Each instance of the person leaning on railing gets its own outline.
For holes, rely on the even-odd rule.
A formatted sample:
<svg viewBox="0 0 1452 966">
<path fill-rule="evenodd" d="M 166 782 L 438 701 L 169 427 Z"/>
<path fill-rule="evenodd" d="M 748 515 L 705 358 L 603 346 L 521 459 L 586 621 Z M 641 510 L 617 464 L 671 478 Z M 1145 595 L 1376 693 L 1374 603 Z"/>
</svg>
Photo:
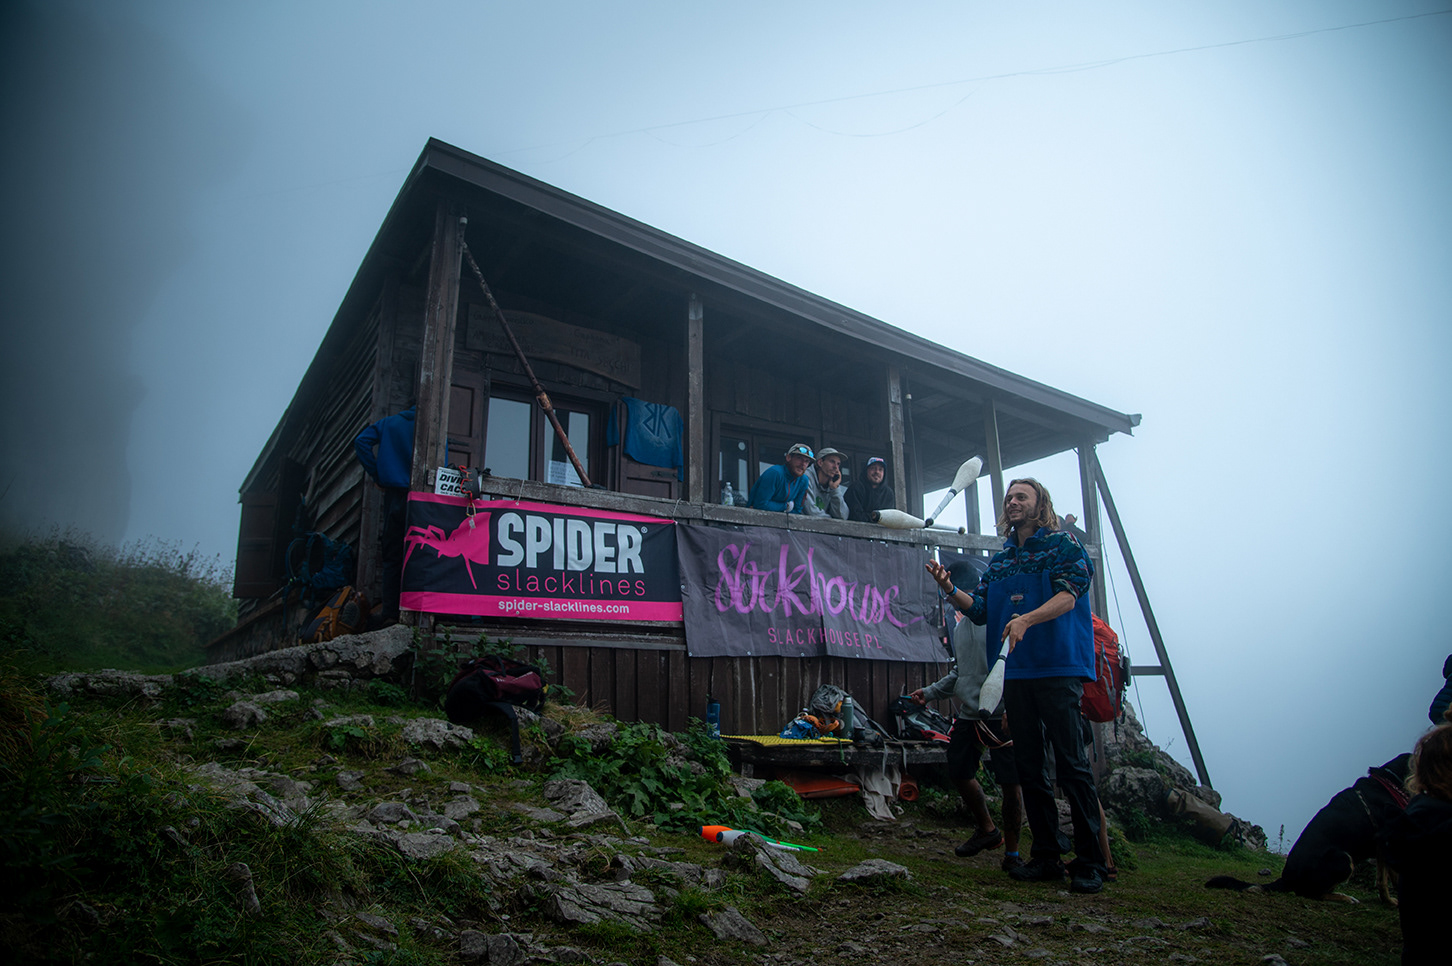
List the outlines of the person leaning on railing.
<svg viewBox="0 0 1452 966">
<path fill-rule="evenodd" d="M 784 463 L 773 466 L 763 472 L 751 489 L 750 505 L 757 509 L 778 512 L 804 514 L 808 488 L 805 471 L 815 458 L 812 449 L 804 443 L 795 443 L 784 453 Z"/>
</svg>

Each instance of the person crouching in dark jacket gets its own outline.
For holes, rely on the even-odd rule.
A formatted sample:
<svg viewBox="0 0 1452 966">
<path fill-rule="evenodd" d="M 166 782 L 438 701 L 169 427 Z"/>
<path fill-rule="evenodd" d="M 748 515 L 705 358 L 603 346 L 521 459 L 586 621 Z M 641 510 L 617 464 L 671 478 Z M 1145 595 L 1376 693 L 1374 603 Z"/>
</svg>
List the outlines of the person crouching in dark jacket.
<svg viewBox="0 0 1452 966">
<path fill-rule="evenodd" d="M 871 522 L 871 512 L 896 507 L 893 488 L 885 482 L 885 461 L 879 457 L 872 457 L 867 462 L 864 472 L 865 479 L 852 482 L 847 489 L 845 500 L 849 513 L 848 520 L 864 522 Z"/>
</svg>

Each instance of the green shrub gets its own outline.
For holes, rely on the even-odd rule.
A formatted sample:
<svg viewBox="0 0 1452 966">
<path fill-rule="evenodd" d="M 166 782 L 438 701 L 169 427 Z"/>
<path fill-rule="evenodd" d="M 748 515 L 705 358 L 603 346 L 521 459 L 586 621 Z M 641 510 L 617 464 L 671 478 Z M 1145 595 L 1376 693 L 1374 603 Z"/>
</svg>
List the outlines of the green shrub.
<svg viewBox="0 0 1452 966">
<path fill-rule="evenodd" d="M 400 686 L 381 679 L 374 679 L 368 682 L 366 688 L 368 699 L 371 703 L 380 706 L 394 708 L 403 706 L 409 703 L 407 692 Z"/>
<path fill-rule="evenodd" d="M 1121 823 L 1124 836 L 1131 842 L 1146 842 L 1155 828 L 1155 821 L 1141 809 L 1133 809 L 1125 812 L 1121 815 Z"/>
<path fill-rule="evenodd" d="M 780 783 L 768 783 L 762 799 L 781 810 L 764 812 L 754 800 L 740 798 L 725 779 L 729 769 L 720 740 L 709 737 L 702 724 L 694 721 L 683 739 L 697 767 L 671 756 L 658 726 L 644 723 L 622 724 L 608 751 L 596 754 L 586 740 L 571 736 L 560 739 L 555 776 L 585 780 L 625 817 L 647 820 L 660 827 L 685 832 L 695 832 L 703 825 L 723 824 L 776 836 L 788 834 L 788 819 L 809 827 L 820 825 L 820 817 Z M 789 806 L 782 790 L 794 801 Z"/>
</svg>

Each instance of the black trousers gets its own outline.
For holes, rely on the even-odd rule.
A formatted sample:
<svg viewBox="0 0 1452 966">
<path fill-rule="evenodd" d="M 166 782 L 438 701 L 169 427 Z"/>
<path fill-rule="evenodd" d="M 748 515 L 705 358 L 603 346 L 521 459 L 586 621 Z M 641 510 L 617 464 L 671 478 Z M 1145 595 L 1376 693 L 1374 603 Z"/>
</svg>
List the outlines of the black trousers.
<svg viewBox="0 0 1452 966">
<path fill-rule="evenodd" d="M 1080 710 L 1082 683 L 1073 676 L 1006 681 L 1004 696 L 1025 809 L 1032 834 L 1031 857 L 1057 860 L 1060 854 L 1058 813 L 1049 777 L 1046 747 L 1052 746 L 1058 784 L 1068 802 L 1073 823 L 1075 860 L 1070 864 L 1071 871 L 1094 870 L 1102 874 L 1106 863 L 1099 844 L 1099 802 L 1084 744 Z"/>
<path fill-rule="evenodd" d="M 382 594 L 382 619 L 395 621 L 399 616 L 400 607 L 399 602 L 402 565 L 404 554 L 404 537 L 406 525 L 406 514 L 409 489 L 388 487 L 384 489 L 384 520 L 379 539 L 380 547 Z"/>
</svg>

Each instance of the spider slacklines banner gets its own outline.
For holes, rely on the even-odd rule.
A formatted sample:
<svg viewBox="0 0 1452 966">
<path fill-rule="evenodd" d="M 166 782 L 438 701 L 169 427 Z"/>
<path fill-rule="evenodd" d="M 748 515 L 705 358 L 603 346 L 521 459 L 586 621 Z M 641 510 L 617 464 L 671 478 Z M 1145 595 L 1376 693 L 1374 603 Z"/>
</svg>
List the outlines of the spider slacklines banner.
<svg viewBox="0 0 1452 966">
<path fill-rule="evenodd" d="M 717 528 L 682 524 L 676 528 L 688 653 L 693 657 L 719 656 L 854 657 L 878 660 L 941 661 L 943 655 L 929 614 L 937 599 L 920 549 L 885 543 L 770 528 Z"/>
<path fill-rule="evenodd" d="M 682 614 L 673 520 L 583 508 L 503 500 L 470 501 L 462 497 L 413 492 L 409 498 L 400 601 L 403 608 L 445 614 L 559 619 L 681 621 Z"/>
</svg>

